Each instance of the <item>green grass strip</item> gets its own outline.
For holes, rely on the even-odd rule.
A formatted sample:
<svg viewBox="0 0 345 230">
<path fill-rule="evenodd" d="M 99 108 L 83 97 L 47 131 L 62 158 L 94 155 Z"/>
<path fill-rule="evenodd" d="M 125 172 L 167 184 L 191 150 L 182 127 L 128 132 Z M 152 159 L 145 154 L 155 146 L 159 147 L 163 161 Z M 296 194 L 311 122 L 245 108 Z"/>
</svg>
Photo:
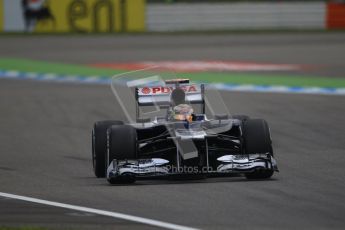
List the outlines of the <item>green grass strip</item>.
<svg viewBox="0 0 345 230">
<path fill-rule="evenodd" d="M 213 83 L 218 82 L 234 84 L 240 84 L 263 85 L 277 85 L 295 87 L 322 87 L 341 88 L 345 87 L 345 79 L 339 78 L 316 77 L 288 75 L 272 75 L 252 74 L 230 73 L 184 73 L 177 76 L 189 78 L 192 80 L 196 80 L 206 82 L 211 82 Z"/>
<path fill-rule="evenodd" d="M 345 78 L 336 78 L 318 77 L 275 74 L 257 74 L 229 73 L 213 73 L 199 72 L 197 73 L 181 73 L 175 74 L 179 77 L 189 78 L 192 80 L 213 83 L 245 84 L 258 85 L 278 85 L 285 86 L 308 87 L 320 87 L 341 88 L 345 87 Z M 16 59 L 0 58 L 0 70 L 14 70 L 22 72 L 49 73 L 64 75 L 74 75 L 91 76 L 95 75 L 100 76 L 112 76 L 116 74 L 127 72 L 126 70 L 117 70 L 91 67 L 79 65 L 65 64 L 56 63 L 23 59 Z"/>
<path fill-rule="evenodd" d="M 106 69 L 96 68 L 79 65 L 65 64 L 57 63 L 42 61 L 38 61 L 23 59 L 16 59 L 0 58 L 0 70 L 14 70 L 24 72 L 47 73 L 51 73 L 65 75 L 81 75 L 90 76 L 94 75 L 103 76 L 112 76 L 119 73 L 124 72 L 118 70 Z"/>
<path fill-rule="evenodd" d="M 0 226 L 0 230 L 47 230 L 47 228 L 39 227 L 29 227 L 31 226 L 23 227 L 25 226 L 19 227 L 12 227 Z"/>
</svg>

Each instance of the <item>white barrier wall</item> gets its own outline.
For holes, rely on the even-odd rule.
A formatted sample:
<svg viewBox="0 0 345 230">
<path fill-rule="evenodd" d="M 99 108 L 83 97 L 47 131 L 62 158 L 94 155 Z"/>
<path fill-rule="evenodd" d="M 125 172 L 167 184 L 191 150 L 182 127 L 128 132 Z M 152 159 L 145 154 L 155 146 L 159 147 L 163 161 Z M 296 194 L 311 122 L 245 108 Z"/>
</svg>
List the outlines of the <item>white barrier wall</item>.
<svg viewBox="0 0 345 230">
<path fill-rule="evenodd" d="M 147 31 L 174 31 L 197 30 L 211 30 L 244 29 L 325 29 L 326 2 L 278 2 L 274 3 L 202 3 L 151 4 L 147 5 Z"/>
<path fill-rule="evenodd" d="M 4 16 L 3 17 L 5 22 L 4 27 L 4 31 L 12 32 L 17 31 L 24 31 L 25 25 L 24 20 L 23 11 L 21 7 L 21 0 L 3 0 L 3 4 L 4 8 L 3 12 Z"/>
</svg>

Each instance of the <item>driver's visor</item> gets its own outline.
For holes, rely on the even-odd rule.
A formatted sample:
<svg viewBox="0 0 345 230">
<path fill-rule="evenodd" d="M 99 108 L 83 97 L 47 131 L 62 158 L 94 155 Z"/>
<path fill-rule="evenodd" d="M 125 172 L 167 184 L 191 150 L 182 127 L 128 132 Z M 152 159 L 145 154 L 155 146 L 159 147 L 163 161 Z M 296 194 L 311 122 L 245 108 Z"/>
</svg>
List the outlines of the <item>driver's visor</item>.
<svg viewBox="0 0 345 230">
<path fill-rule="evenodd" d="M 175 114 L 174 117 L 175 120 L 179 120 L 182 121 L 186 120 L 190 122 L 192 122 L 193 118 L 193 116 L 191 115 Z"/>
</svg>

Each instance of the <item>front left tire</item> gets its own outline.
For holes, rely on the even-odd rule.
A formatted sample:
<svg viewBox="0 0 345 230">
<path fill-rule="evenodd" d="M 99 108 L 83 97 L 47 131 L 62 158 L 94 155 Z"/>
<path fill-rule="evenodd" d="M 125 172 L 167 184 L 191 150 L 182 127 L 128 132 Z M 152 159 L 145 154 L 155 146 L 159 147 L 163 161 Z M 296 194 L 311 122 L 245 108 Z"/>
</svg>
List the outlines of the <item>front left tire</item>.
<svg viewBox="0 0 345 230">
<path fill-rule="evenodd" d="M 248 119 L 244 121 L 242 128 L 243 128 L 244 148 L 245 154 L 264 153 L 262 154 L 268 153 L 273 157 L 273 152 L 272 143 L 270 135 L 270 131 L 268 125 L 266 121 L 262 119 Z M 246 178 L 251 179 L 268 179 L 273 175 L 274 171 L 273 169 L 257 169 L 255 172 L 245 174 Z"/>
</svg>

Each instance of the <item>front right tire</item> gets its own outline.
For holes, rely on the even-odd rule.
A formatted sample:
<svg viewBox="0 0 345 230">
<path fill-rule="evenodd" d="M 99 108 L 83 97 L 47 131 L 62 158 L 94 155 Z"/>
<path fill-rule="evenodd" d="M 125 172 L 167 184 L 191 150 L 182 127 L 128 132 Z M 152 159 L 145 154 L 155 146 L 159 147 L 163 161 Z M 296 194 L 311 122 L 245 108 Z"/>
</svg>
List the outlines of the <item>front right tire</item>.
<svg viewBox="0 0 345 230">
<path fill-rule="evenodd" d="M 112 126 L 108 129 L 107 136 L 107 164 L 108 166 L 113 159 L 120 160 L 128 160 L 137 159 L 138 146 L 137 141 L 137 132 L 135 128 L 129 125 L 116 125 Z M 123 174 L 117 178 L 108 178 L 109 183 L 113 184 L 124 183 L 131 183 L 135 182 L 135 176 L 129 173 L 127 174 Z"/>
<path fill-rule="evenodd" d="M 104 178 L 106 176 L 106 172 L 107 164 L 106 166 L 107 144 L 107 129 L 113 125 L 121 125 L 124 123 L 121 121 L 107 120 L 109 121 L 99 121 L 95 123 L 92 132 L 92 159 L 94 172 L 96 177 L 100 178 Z"/>
</svg>

